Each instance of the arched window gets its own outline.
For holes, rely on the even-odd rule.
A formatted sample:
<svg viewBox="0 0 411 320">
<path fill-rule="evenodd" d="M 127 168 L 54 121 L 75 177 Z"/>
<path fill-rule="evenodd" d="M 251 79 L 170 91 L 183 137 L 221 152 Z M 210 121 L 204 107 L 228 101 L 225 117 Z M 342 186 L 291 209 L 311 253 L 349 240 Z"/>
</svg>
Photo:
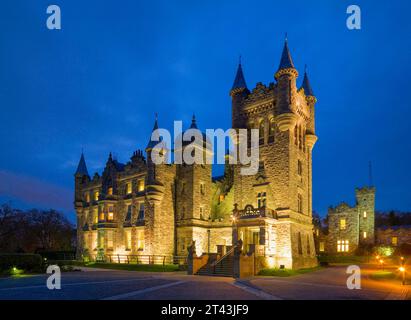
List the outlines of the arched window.
<svg viewBox="0 0 411 320">
<path fill-rule="evenodd" d="M 264 144 L 264 140 L 265 130 L 264 120 L 262 121 L 261 122 L 259 128 L 259 143 L 260 145 Z"/>
<path fill-rule="evenodd" d="M 269 130 L 268 143 L 273 143 L 275 139 L 275 124 L 273 119 L 271 119 L 269 123 Z"/>
</svg>

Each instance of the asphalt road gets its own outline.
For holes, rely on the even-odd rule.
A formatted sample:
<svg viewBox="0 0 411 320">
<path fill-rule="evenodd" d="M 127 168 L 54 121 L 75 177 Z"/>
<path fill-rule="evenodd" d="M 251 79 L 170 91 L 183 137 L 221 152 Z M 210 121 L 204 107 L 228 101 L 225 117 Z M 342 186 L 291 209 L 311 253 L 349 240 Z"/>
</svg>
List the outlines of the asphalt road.
<svg viewBox="0 0 411 320">
<path fill-rule="evenodd" d="M 289 278 L 257 277 L 252 279 L 237 281 L 230 278 L 194 276 L 188 276 L 183 273 L 148 273 L 125 271 L 90 270 L 86 272 L 76 272 L 62 273 L 61 290 L 49 290 L 46 286 L 47 275 L 40 275 L 16 278 L 6 278 L 0 279 L 0 300 L 30 299 L 93 300 L 105 299 L 110 300 L 150 299 L 169 300 L 199 300 L 203 299 L 234 300 L 270 299 L 274 300 L 291 299 L 405 299 L 409 286 L 401 286 L 398 281 L 372 280 L 368 277 L 370 270 L 364 268 L 362 279 L 362 290 L 349 290 L 346 285 L 347 275 L 345 271 L 347 267 L 333 267 L 322 270 Z"/>
</svg>

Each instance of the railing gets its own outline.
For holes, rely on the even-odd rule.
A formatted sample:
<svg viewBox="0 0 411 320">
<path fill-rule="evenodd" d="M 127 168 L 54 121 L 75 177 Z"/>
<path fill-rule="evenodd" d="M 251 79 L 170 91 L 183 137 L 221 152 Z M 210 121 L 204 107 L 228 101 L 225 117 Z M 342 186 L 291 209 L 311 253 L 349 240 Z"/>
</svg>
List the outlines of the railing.
<svg viewBox="0 0 411 320">
<path fill-rule="evenodd" d="M 187 256 L 178 256 L 156 255 L 137 255 L 129 254 L 131 255 L 123 254 L 107 254 L 107 253 L 99 257 L 97 254 L 93 257 L 96 262 L 116 263 L 125 264 L 155 264 L 160 265 L 171 264 L 183 266 L 187 266 Z"/>
<path fill-rule="evenodd" d="M 212 263 L 211 266 L 215 268 L 215 266 L 228 256 L 234 252 L 234 251 L 237 247 L 237 245 L 234 246 L 221 257 Z"/>
<path fill-rule="evenodd" d="M 236 216 L 240 219 L 254 218 L 263 217 L 277 218 L 277 214 L 275 210 L 269 209 L 266 207 L 255 208 L 251 205 L 246 205 L 243 210 L 239 210 L 235 207 L 234 211 L 233 212 L 234 216 Z"/>
</svg>

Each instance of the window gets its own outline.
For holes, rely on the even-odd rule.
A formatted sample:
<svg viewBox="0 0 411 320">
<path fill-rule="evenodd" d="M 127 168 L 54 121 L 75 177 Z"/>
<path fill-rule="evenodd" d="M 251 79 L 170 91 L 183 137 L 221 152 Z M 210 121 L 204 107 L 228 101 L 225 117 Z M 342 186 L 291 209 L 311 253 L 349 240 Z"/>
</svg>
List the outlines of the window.
<svg viewBox="0 0 411 320">
<path fill-rule="evenodd" d="M 200 191 L 203 196 L 205 193 L 205 187 L 204 183 L 200 183 Z"/>
<path fill-rule="evenodd" d="M 145 187 L 145 183 L 144 179 L 142 179 L 138 181 L 138 192 L 140 192 L 144 191 Z"/>
<path fill-rule="evenodd" d="M 90 193 L 88 192 L 84 194 L 86 195 L 84 197 L 86 202 L 89 203 L 90 201 Z"/>
<path fill-rule="evenodd" d="M 107 191 L 108 196 L 109 195 L 113 195 L 113 187 L 109 187 Z"/>
<path fill-rule="evenodd" d="M 83 237 L 84 237 L 83 240 L 84 248 L 87 249 L 89 248 L 88 243 L 88 233 L 85 233 Z"/>
<path fill-rule="evenodd" d="M 346 228 L 346 219 L 340 219 L 340 230 L 345 230 Z"/>
<path fill-rule="evenodd" d="M 310 255 L 311 254 L 310 239 L 309 235 L 307 235 L 307 255 Z"/>
<path fill-rule="evenodd" d="M 144 210 L 145 212 L 144 206 L 144 202 L 140 202 L 139 205 L 139 212 L 137 220 L 140 221 L 144 220 Z"/>
<path fill-rule="evenodd" d="M 367 213 L 365 210 L 363 213 L 363 218 L 367 218 Z"/>
<path fill-rule="evenodd" d="M 102 232 L 99 232 L 98 235 L 98 247 L 100 248 L 104 248 L 104 244 L 105 240 L 104 235 Z"/>
<path fill-rule="evenodd" d="M 108 221 L 113 221 L 114 219 L 114 209 L 113 205 L 109 205 L 108 210 Z"/>
<path fill-rule="evenodd" d="M 259 143 L 260 145 L 264 144 L 265 127 L 264 122 L 265 121 L 261 121 L 259 128 Z"/>
<path fill-rule="evenodd" d="M 219 202 L 220 204 L 223 200 L 224 202 L 225 197 L 224 194 L 220 194 L 219 197 Z"/>
<path fill-rule="evenodd" d="M 393 238 L 392 236 L 391 242 L 393 246 L 397 246 L 398 244 L 398 237 L 394 236 Z"/>
<path fill-rule="evenodd" d="M 107 232 L 107 249 L 113 249 L 114 241 L 113 237 L 114 239 L 113 231 L 109 230 Z"/>
<path fill-rule="evenodd" d="M 363 233 L 363 239 L 366 239 L 367 237 L 367 233 L 365 230 Z"/>
<path fill-rule="evenodd" d="M 98 222 L 98 209 L 96 208 L 94 209 L 93 210 L 93 220 L 96 225 Z"/>
<path fill-rule="evenodd" d="M 303 213 L 303 202 L 302 195 L 300 194 L 298 194 L 298 211 L 299 213 Z"/>
<path fill-rule="evenodd" d="M 298 175 L 300 175 L 301 177 L 303 169 L 302 164 L 303 163 L 299 160 L 298 159 L 297 169 Z"/>
<path fill-rule="evenodd" d="M 100 192 L 96 191 L 94 193 L 94 200 L 97 201 L 99 200 L 99 193 Z"/>
<path fill-rule="evenodd" d="M 319 245 L 319 250 L 320 252 L 324 252 L 325 250 L 325 242 L 320 242 Z"/>
<path fill-rule="evenodd" d="M 349 244 L 348 240 L 338 240 L 337 243 L 337 252 L 348 252 L 349 250 Z"/>
<path fill-rule="evenodd" d="M 302 238 L 301 238 L 302 236 L 300 232 L 297 234 L 298 238 L 298 254 L 302 255 L 303 254 L 302 249 Z"/>
<path fill-rule="evenodd" d="M 269 125 L 269 132 L 268 143 L 273 143 L 275 139 L 275 124 L 273 119 L 271 119 Z"/>
<path fill-rule="evenodd" d="M 126 184 L 126 194 L 131 194 L 132 192 L 132 183 L 130 182 Z"/>
<path fill-rule="evenodd" d="M 130 249 L 131 251 L 131 230 L 125 230 L 125 234 L 124 232 L 125 238 L 125 249 L 129 251 Z"/>
<path fill-rule="evenodd" d="M 204 217 L 204 207 L 202 206 L 201 205 L 199 209 L 200 213 L 200 219 L 203 219 Z"/>
<path fill-rule="evenodd" d="M 132 205 L 127 205 L 127 210 L 126 214 L 125 221 L 129 222 L 131 221 L 132 213 Z"/>
<path fill-rule="evenodd" d="M 144 230 L 137 230 L 137 250 L 140 251 L 144 251 Z"/>
<path fill-rule="evenodd" d="M 266 192 L 261 192 L 257 194 L 257 206 L 258 208 L 265 207 L 266 205 Z"/>
<path fill-rule="evenodd" d="M 295 145 L 298 145 L 298 129 L 297 124 L 294 129 L 294 137 Z"/>
<path fill-rule="evenodd" d="M 105 219 L 105 214 L 104 209 L 102 206 L 100 209 L 100 214 L 99 219 L 100 221 L 104 221 Z"/>
</svg>

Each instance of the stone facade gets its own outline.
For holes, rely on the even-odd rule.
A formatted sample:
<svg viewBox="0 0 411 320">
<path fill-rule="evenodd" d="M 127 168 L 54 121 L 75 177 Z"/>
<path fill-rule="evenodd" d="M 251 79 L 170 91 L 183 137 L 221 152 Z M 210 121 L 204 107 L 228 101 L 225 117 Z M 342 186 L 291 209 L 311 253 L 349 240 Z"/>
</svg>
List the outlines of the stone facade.
<svg viewBox="0 0 411 320">
<path fill-rule="evenodd" d="M 332 254 L 353 254 L 361 245 L 371 245 L 375 243 L 375 188 L 373 187 L 356 188 L 356 202 L 355 206 L 350 206 L 346 203 L 342 203 L 334 208 L 330 206 L 328 213 L 328 234 L 326 238 L 325 252 Z"/>
<path fill-rule="evenodd" d="M 187 255 L 187 247 L 195 240 L 197 254 L 208 252 L 217 252 L 217 245 L 231 246 L 238 238 L 242 238 L 245 245 L 260 245 L 259 254 L 267 258 L 269 266 L 292 268 L 312 267 L 317 264 L 312 225 L 312 151 L 316 140 L 314 111 L 316 100 L 305 72 L 301 87 L 297 87 L 298 70 L 294 67 L 286 40 L 279 67 L 275 75 L 276 82 L 265 85 L 258 83 L 254 89 L 248 91 L 240 63 L 232 90 L 232 128 L 237 129 L 258 129 L 260 134 L 259 152 L 261 157 L 257 175 L 241 175 L 241 166 L 226 163 L 225 176 L 212 180 L 210 165 L 154 165 L 150 157 L 152 142 L 146 147 L 147 161 L 140 150 L 135 152 L 127 164 L 121 164 L 110 156 L 102 175 L 95 174 L 90 180 L 82 155 L 75 177 L 75 205 L 78 224 L 78 254 L 96 254 L 99 250 L 107 254 L 159 255 L 174 256 Z M 197 127 L 194 118 L 190 128 Z"/>
<path fill-rule="evenodd" d="M 376 233 L 376 243 L 380 245 L 386 245 L 395 247 L 400 246 L 404 244 L 408 244 L 411 245 L 411 225 L 404 225 L 400 226 L 396 226 L 386 227 L 377 228 Z"/>
</svg>

